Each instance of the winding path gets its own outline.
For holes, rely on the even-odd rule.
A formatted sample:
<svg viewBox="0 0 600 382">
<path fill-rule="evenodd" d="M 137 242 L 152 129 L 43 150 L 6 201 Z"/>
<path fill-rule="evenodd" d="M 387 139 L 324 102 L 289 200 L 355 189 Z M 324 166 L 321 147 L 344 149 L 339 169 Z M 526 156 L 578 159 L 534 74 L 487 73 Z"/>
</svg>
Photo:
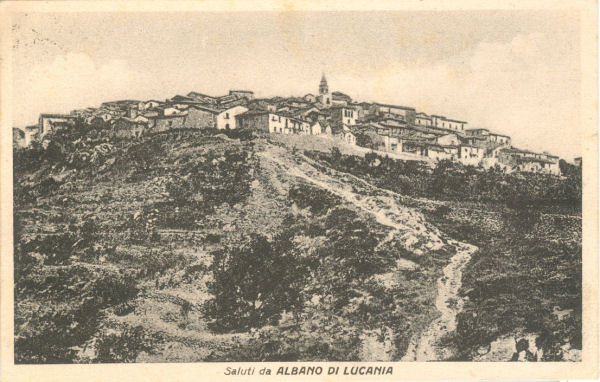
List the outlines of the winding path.
<svg viewBox="0 0 600 382">
<path fill-rule="evenodd" d="M 302 156 L 303 161 L 296 161 L 288 157 L 284 151 L 270 150 L 259 153 L 262 158 L 283 169 L 289 175 L 303 179 L 335 194 L 363 211 L 374 215 L 377 222 L 391 229 L 385 241 L 397 240 L 408 250 L 417 255 L 422 255 L 431 250 L 439 249 L 444 245 L 443 234 L 435 227 L 427 223 L 422 214 L 413 208 L 405 206 L 401 201 L 402 196 L 391 191 L 379 188 L 353 175 L 329 168 L 324 170 L 318 169 L 319 165 L 309 158 Z M 413 338 L 402 361 L 430 361 L 447 359 L 452 355 L 451 350 L 440 346 L 441 339 L 456 329 L 456 319 L 463 306 L 463 300 L 458 296 L 462 281 L 462 272 L 477 247 L 449 239 L 446 243 L 456 248 L 456 254 L 452 256 L 448 265 L 443 269 L 443 274 L 437 281 L 437 294 L 435 305 L 441 315 L 430 324 L 420 336 Z"/>
<path fill-rule="evenodd" d="M 456 330 L 456 322 L 457 314 L 462 310 L 464 302 L 459 296 L 458 292 L 462 284 L 462 270 L 470 260 L 472 253 L 478 248 L 471 245 L 450 240 L 449 244 L 454 245 L 457 250 L 456 254 L 451 258 L 450 262 L 443 270 L 443 274 L 437 281 L 437 295 L 435 305 L 440 313 L 440 317 L 433 321 L 420 336 L 412 340 L 402 361 L 435 361 L 448 359 L 452 354 L 450 349 L 439 346 L 442 338 L 446 335 Z"/>
</svg>

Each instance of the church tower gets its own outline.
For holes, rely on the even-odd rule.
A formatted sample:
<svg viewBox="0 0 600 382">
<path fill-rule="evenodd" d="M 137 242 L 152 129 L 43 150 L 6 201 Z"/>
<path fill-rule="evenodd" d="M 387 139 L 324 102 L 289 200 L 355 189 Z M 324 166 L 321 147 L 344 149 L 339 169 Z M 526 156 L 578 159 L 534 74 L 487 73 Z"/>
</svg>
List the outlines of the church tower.
<svg viewBox="0 0 600 382">
<path fill-rule="evenodd" d="M 318 100 L 323 106 L 327 107 L 331 106 L 331 95 L 329 92 L 327 81 L 323 72 L 322 77 L 319 86 L 319 93 Z"/>
</svg>

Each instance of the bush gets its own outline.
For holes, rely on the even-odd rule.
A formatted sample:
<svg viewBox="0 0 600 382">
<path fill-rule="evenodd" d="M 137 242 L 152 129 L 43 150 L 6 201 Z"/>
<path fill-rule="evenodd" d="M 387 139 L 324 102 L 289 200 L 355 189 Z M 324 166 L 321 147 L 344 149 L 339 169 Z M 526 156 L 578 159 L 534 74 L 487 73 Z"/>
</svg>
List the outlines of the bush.
<svg viewBox="0 0 600 382">
<path fill-rule="evenodd" d="M 385 253 L 377 253 L 376 248 L 379 241 L 370 228 L 354 211 L 344 208 L 336 208 L 330 212 L 326 219 L 325 224 L 328 228 L 326 245 L 320 249 L 321 256 L 333 259 L 339 269 L 339 277 L 343 280 L 362 279 L 385 270 L 387 266 L 390 266 L 393 259 Z"/>
<path fill-rule="evenodd" d="M 293 185 L 288 192 L 288 198 L 294 202 L 299 208 L 303 209 L 309 207 L 312 213 L 320 215 L 340 203 L 340 198 L 330 192 L 329 191 L 306 184 L 300 184 L 298 185 Z"/>
<path fill-rule="evenodd" d="M 137 326 L 132 328 L 128 327 L 120 333 L 101 334 L 96 343 L 96 356 L 93 362 L 98 363 L 106 363 L 123 362 L 128 363 L 135 362 L 139 354 L 142 352 L 152 353 L 155 346 L 155 341 L 147 335 L 142 326 Z"/>
<path fill-rule="evenodd" d="M 213 254 L 214 258 L 210 269 L 215 280 L 209 284 L 209 289 L 215 296 L 205 304 L 207 314 L 215 320 L 214 328 L 218 330 L 228 330 L 247 329 L 275 322 L 283 310 L 290 310 L 301 305 L 301 290 L 308 270 L 291 250 L 294 246 L 284 239 L 273 246 L 264 236 L 254 235 L 238 245 L 232 245 Z"/>
<path fill-rule="evenodd" d="M 443 218 L 452 211 L 450 207 L 446 205 L 441 205 L 435 209 L 433 213 L 436 217 L 441 218 Z"/>
<path fill-rule="evenodd" d="M 92 337 L 98 329 L 103 310 L 112 306 L 117 306 L 136 297 L 138 292 L 135 281 L 131 274 L 98 268 L 77 265 L 51 269 L 40 266 L 35 269 L 35 273 L 26 274 L 18 273 L 16 280 L 17 303 L 15 309 L 15 363 L 70 363 L 75 361 L 76 353 L 74 347 L 81 346 Z M 39 301 L 47 302 L 41 305 Z"/>
</svg>

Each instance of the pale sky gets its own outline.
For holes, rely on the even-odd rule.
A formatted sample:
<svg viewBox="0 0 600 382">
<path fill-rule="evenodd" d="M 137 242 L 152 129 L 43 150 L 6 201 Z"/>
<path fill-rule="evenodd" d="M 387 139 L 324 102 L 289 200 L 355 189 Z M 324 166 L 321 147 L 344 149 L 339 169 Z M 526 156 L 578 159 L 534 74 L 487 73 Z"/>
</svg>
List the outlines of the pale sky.
<svg viewBox="0 0 600 382">
<path fill-rule="evenodd" d="M 104 101 L 120 99 L 163 99 L 193 91 L 214 95 L 226 94 L 229 89 L 251 89 L 259 97 L 316 94 L 322 71 L 326 74 L 330 89 L 345 92 L 358 101 L 377 101 L 415 107 L 419 111 L 468 121 L 471 128 L 483 127 L 512 136 L 514 146 L 540 151 L 546 150 L 568 159 L 581 155 L 579 14 L 553 11 L 470 11 L 416 12 L 394 11 L 390 12 L 282 12 L 198 13 L 91 13 L 19 14 L 13 21 L 13 72 L 14 126 L 34 124 L 41 112 L 67 112 L 72 109 L 98 105 Z"/>
</svg>

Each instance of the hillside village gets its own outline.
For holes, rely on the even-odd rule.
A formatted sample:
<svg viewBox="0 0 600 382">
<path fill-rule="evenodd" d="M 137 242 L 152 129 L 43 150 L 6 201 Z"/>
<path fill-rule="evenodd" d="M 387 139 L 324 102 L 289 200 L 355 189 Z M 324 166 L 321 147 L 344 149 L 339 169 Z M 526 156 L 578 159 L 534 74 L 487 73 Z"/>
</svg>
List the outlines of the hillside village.
<svg viewBox="0 0 600 382">
<path fill-rule="evenodd" d="M 460 119 L 426 114 L 409 107 L 357 102 L 341 92 L 330 92 L 324 76 L 315 96 L 257 99 L 251 91 L 233 90 L 227 96 L 213 97 L 194 92 L 162 101 L 115 101 L 65 114 L 41 114 L 38 125 L 14 130 L 14 146 L 30 148 L 13 150 L 13 207 L 15 303 L 15 363 L 338 361 L 509 361 L 516 356 L 537 361 L 581 360 L 581 272 L 581 161 L 574 166 L 548 154 L 537 154 L 515 148 L 507 136 L 471 127 Z"/>
<path fill-rule="evenodd" d="M 454 160 L 464 164 L 487 168 L 499 166 L 509 172 L 516 171 L 560 175 L 559 158 L 546 152 L 538 153 L 512 146 L 511 137 L 482 128 L 470 128 L 468 122 L 435 114 L 428 114 L 411 107 L 378 103 L 358 102 L 342 92 L 336 91 L 331 92 L 324 74 L 319 84 L 317 95 L 307 94 L 302 97 L 275 97 L 268 99 L 255 98 L 254 93 L 248 90 L 230 90 L 228 95 L 217 97 L 195 92 L 185 95 L 177 95 L 167 100 L 121 100 L 102 103 L 97 109 L 91 107 L 72 111 L 68 114 L 41 114 L 37 125 L 13 129 L 14 145 L 22 147 L 29 146 L 33 140 L 41 140 L 50 131 L 75 125 L 77 119 L 85 123 L 106 126 L 116 138 L 135 139 L 144 135 L 175 129 L 250 129 L 276 134 L 310 135 L 342 140 L 345 144 L 356 145 L 383 152 L 434 162 L 441 160 Z"/>
</svg>

